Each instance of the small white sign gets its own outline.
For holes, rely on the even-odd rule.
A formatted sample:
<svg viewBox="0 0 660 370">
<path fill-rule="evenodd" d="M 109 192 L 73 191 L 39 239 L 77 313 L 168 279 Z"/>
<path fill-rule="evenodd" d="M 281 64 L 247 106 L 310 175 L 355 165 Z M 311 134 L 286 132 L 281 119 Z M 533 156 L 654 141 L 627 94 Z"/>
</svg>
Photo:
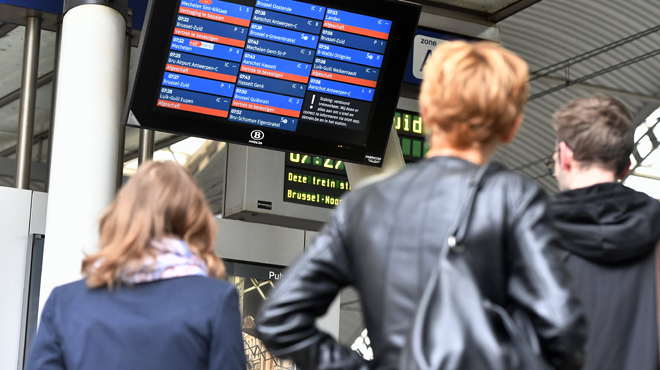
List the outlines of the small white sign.
<svg viewBox="0 0 660 370">
<path fill-rule="evenodd" d="M 418 34 L 414 37 L 413 52 L 413 60 L 412 71 L 415 78 L 423 79 L 423 68 L 435 48 L 448 40 L 440 39 Z"/>
</svg>

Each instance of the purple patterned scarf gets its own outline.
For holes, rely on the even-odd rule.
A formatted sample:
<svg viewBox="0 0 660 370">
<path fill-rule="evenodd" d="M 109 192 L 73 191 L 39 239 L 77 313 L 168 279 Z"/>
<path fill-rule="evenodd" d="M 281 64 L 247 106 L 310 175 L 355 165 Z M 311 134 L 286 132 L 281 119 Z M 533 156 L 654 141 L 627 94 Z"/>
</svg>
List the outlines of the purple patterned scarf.
<svg viewBox="0 0 660 370">
<path fill-rule="evenodd" d="M 183 240 L 174 238 L 165 238 L 158 241 L 153 240 L 150 245 L 156 253 L 155 259 L 149 256 L 145 258 L 141 266 L 137 269 L 126 269 L 120 273 L 120 282 L 130 284 L 138 284 L 186 276 L 208 276 L 208 269 L 206 263 L 199 257 L 191 252 Z"/>
</svg>

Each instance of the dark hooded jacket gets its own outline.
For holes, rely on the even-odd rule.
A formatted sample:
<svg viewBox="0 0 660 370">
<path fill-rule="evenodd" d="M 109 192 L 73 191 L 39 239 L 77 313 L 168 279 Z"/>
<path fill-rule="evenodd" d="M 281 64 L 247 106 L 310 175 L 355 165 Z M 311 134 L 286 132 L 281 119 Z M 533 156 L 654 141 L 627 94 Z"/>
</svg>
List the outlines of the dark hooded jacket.
<svg viewBox="0 0 660 370">
<path fill-rule="evenodd" d="M 583 301 L 589 324 L 589 332 L 585 370 L 657 370 L 659 365 L 654 258 L 654 248 L 660 237 L 660 202 L 618 183 L 605 183 L 556 194 L 552 200 L 557 227 L 563 238 L 564 260 L 573 277 L 576 290 Z"/>
</svg>

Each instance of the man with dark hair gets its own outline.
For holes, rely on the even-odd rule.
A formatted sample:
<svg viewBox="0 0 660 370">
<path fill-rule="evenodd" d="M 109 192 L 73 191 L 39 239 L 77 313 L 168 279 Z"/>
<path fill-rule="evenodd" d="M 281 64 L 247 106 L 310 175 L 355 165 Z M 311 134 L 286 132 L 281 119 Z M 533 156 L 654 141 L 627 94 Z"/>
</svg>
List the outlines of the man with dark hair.
<svg viewBox="0 0 660 370">
<path fill-rule="evenodd" d="M 561 192 L 553 197 L 552 203 L 558 229 L 563 238 L 564 260 L 573 277 L 578 294 L 583 301 L 589 322 L 589 332 L 585 370 L 657 370 L 659 366 L 654 251 L 660 237 L 660 202 L 616 182 L 628 174 L 630 162 L 629 158 L 633 148 L 635 127 L 625 107 L 617 100 L 600 96 L 574 100 L 554 115 L 554 126 L 557 133 L 557 146 L 554 155 L 555 173 Z"/>
</svg>

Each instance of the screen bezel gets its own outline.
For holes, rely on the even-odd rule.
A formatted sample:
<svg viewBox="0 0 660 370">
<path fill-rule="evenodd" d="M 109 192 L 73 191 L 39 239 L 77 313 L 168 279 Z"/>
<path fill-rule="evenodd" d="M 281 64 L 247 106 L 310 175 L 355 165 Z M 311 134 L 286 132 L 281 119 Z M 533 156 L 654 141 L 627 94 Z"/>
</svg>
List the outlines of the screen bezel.
<svg viewBox="0 0 660 370">
<path fill-rule="evenodd" d="M 320 1 L 313 0 L 304 2 L 363 14 L 393 21 L 392 28 L 378 82 L 379 87 L 374 96 L 368 125 L 362 135 L 366 135 L 365 146 L 338 140 L 348 130 L 356 134 L 360 132 L 340 127 L 316 125 L 315 130 L 321 137 L 314 138 L 299 132 L 292 132 L 255 125 L 233 122 L 226 119 L 159 107 L 155 105 L 161 86 L 161 82 L 172 36 L 171 32 L 178 15 L 179 0 L 150 0 L 140 42 L 138 68 L 135 79 L 131 83 L 123 120 L 127 125 L 136 125 L 132 120 L 127 120 L 131 111 L 140 127 L 161 131 L 283 151 L 290 151 L 319 156 L 329 157 L 349 162 L 380 167 L 383 160 L 374 161 L 373 158 L 383 158 L 406 67 L 411 46 L 422 7 L 413 4 L 387 0 L 378 3 L 366 1 L 344 0 Z M 264 132 L 260 145 L 253 144 L 251 134 L 255 129 Z M 242 0 L 231 0 L 241 4 Z"/>
</svg>

